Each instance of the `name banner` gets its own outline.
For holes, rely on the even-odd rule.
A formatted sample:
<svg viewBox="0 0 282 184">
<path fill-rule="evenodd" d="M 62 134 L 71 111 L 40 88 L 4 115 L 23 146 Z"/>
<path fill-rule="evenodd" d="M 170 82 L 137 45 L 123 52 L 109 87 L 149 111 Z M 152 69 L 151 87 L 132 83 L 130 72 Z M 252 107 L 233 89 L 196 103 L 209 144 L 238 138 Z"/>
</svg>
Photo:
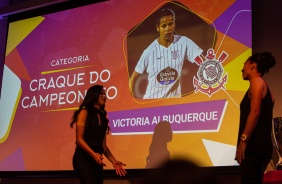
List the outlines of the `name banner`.
<svg viewBox="0 0 282 184">
<path fill-rule="evenodd" d="M 111 131 L 113 135 L 132 134 L 152 134 L 154 131 L 155 125 L 160 122 L 165 121 L 170 122 L 171 128 L 174 133 L 199 132 L 218 132 L 228 103 L 226 100 L 214 100 L 216 101 L 211 101 L 195 103 L 191 104 L 183 104 L 167 106 L 152 108 L 133 110 L 109 112 L 108 116 L 110 123 Z"/>
</svg>

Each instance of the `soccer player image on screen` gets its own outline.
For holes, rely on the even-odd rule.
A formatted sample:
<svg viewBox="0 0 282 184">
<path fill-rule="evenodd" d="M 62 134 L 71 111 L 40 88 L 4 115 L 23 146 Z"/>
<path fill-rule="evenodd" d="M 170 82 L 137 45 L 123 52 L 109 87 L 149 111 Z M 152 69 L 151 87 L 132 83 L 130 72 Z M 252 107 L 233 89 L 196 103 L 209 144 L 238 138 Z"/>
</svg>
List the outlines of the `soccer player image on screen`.
<svg viewBox="0 0 282 184">
<path fill-rule="evenodd" d="M 165 8 L 160 11 L 156 24 L 156 29 L 160 36 L 152 42 L 144 51 L 141 56 L 137 64 L 133 73 L 130 78 L 129 83 L 130 92 L 132 93 L 139 76 L 145 72 L 149 73 L 148 74 L 148 83 L 143 99 L 173 98 L 179 98 L 182 96 L 181 91 L 181 84 L 180 82 L 183 65 L 185 60 L 187 60 L 194 64 L 195 58 L 200 56 L 203 51 L 199 46 L 186 36 L 177 35 L 175 31 L 176 26 L 175 19 L 176 21 L 175 14 L 171 9 Z"/>
</svg>

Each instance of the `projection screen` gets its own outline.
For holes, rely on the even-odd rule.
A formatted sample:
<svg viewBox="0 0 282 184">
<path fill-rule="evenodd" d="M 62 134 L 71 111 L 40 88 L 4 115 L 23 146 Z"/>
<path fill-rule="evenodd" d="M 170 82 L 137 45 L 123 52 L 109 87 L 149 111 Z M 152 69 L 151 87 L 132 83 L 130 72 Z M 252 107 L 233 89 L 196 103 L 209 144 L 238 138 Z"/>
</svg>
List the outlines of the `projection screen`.
<svg viewBox="0 0 282 184">
<path fill-rule="evenodd" d="M 9 23 L 0 105 L 0 171 L 9 171 L 72 170 L 72 158 L 75 148 L 75 129 L 69 126 L 73 112 L 77 109 L 89 87 L 96 84 L 103 85 L 106 91 L 107 99 L 106 107 L 111 131 L 106 137 L 108 146 L 116 158 L 127 164 L 126 169 L 156 168 L 164 159 L 182 157 L 193 160 L 203 167 L 224 166 L 236 166 L 235 155 L 239 122 L 239 104 L 249 84 L 242 80 L 241 70 L 246 59 L 252 53 L 251 0 L 234 0 L 206 1 L 190 0 L 168 1 L 110 0 L 53 13 L 41 15 Z M 166 8 L 171 9 L 175 14 L 176 34 L 193 42 L 200 48 L 196 58 L 189 53 L 182 53 L 184 46 L 163 48 L 154 55 L 157 62 L 151 69 L 145 61 L 144 71 L 134 83 L 134 87 L 131 91 L 129 83 L 137 65 L 141 65 L 142 55 L 150 49 L 149 45 L 157 40 L 159 33 L 155 26 L 160 11 Z M 157 93 L 169 87 L 178 88 L 178 94 L 174 96 Z M 149 83 L 156 85 L 157 92 L 149 92 Z M 160 67 L 153 79 L 149 73 Z M 112 169 L 111 163 L 105 159 L 107 169 Z M 180 59 L 184 61 L 180 64 L 176 62 Z M 170 64 L 165 63 L 170 60 Z"/>
</svg>

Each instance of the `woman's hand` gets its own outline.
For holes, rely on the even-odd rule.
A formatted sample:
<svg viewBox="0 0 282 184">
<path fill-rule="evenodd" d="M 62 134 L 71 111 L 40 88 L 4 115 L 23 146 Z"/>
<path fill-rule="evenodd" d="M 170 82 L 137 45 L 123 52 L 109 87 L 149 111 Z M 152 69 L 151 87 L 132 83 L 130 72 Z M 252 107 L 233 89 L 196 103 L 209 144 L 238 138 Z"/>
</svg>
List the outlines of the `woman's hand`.
<svg viewBox="0 0 282 184">
<path fill-rule="evenodd" d="M 113 164 L 114 169 L 115 167 L 116 173 L 117 175 L 121 176 L 125 176 L 127 172 L 126 173 L 125 169 L 122 167 L 127 165 L 125 164 L 120 161 L 114 161 Z"/>
<path fill-rule="evenodd" d="M 247 142 L 240 141 L 238 148 L 237 146 L 236 156 L 235 158 L 239 164 L 241 164 L 243 159 L 244 159 L 245 151 L 245 150 L 247 146 Z"/>
<path fill-rule="evenodd" d="M 97 163 L 101 165 L 106 166 L 106 165 L 103 161 L 103 156 L 97 153 L 94 153 L 92 156 Z"/>
</svg>

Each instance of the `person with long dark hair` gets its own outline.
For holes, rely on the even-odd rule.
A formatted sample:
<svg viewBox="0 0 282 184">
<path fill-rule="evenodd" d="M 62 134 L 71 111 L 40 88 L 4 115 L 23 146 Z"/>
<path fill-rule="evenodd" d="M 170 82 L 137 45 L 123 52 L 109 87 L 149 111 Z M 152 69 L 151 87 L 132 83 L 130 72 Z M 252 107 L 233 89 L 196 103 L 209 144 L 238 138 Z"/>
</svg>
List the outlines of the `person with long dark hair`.
<svg viewBox="0 0 282 184">
<path fill-rule="evenodd" d="M 275 66 L 276 61 L 270 52 L 262 52 L 250 56 L 246 61 L 242 70 L 242 75 L 244 80 L 248 80 L 250 82 L 250 86 L 240 104 L 240 121 L 236 159 L 240 165 L 241 175 L 241 184 L 262 184 L 265 170 L 272 157 L 273 146 L 271 136 L 273 112 L 274 99 L 266 82 L 263 78 L 264 74 L 269 72 L 269 69 Z"/>
<path fill-rule="evenodd" d="M 146 159 L 146 168 L 155 168 L 159 166 L 159 164 L 160 164 L 165 161 L 170 160 L 170 153 L 168 149 L 167 148 L 167 143 L 171 141 L 172 141 L 172 132 L 170 124 L 168 121 L 160 121 L 155 127 L 152 139 L 152 142 L 149 148 L 149 154 Z"/>
<path fill-rule="evenodd" d="M 74 112 L 70 125 L 71 129 L 75 123 L 76 125 L 76 147 L 75 152 L 73 156 L 73 167 L 79 179 L 82 184 L 103 184 L 103 166 L 105 166 L 103 159 L 103 153 L 107 158 L 111 163 L 112 163 L 117 175 L 121 176 L 125 176 L 126 172 L 124 168 L 125 164 L 115 159 L 110 150 L 107 146 L 106 141 L 106 134 L 110 132 L 110 128 L 108 124 L 107 113 L 105 109 L 106 97 L 105 91 L 101 85 L 94 85 L 88 89 L 83 101 L 78 110 Z"/>
</svg>

